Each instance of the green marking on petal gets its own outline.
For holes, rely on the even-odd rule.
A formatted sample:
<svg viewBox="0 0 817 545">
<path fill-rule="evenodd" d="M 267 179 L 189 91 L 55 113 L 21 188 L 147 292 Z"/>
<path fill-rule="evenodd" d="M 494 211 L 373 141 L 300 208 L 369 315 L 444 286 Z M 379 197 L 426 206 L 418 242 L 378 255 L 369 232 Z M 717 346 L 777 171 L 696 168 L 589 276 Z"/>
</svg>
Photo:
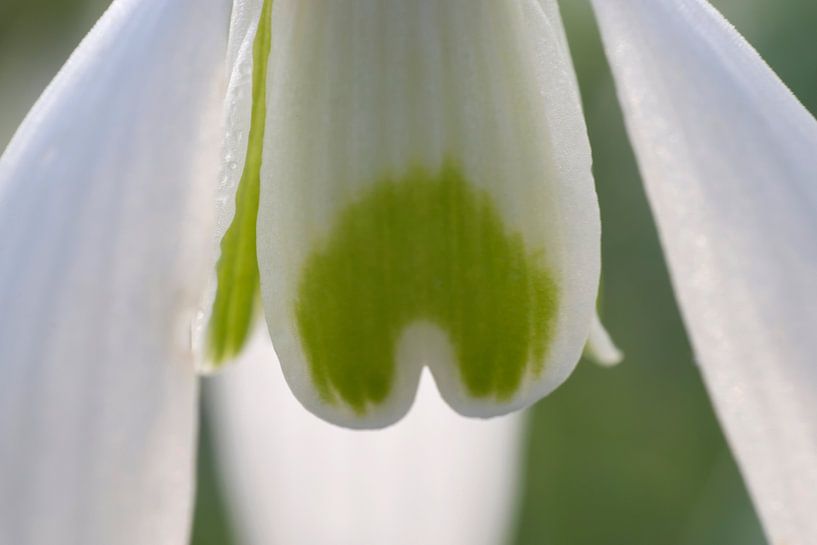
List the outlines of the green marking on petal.
<svg viewBox="0 0 817 545">
<path fill-rule="evenodd" d="M 552 336 L 558 304 L 558 289 L 550 273 L 540 264 L 541 256 L 526 251 L 521 235 L 507 231 L 489 194 L 469 186 L 458 167 L 448 164 L 436 176 L 418 168 L 399 180 L 384 179 L 342 211 L 324 245 L 305 260 L 294 313 L 314 384 L 325 402 L 336 403 L 339 398 L 360 414 L 387 398 L 394 383 L 397 340 L 407 326 L 419 320 L 430 321 L 446 331 L 453 346 L 460 377 L 468 393 L 475 398 L 509 399 L 519 388 L 526 372 L 540 373 Z"/>
<path fill-rule="evenodd" d="M 217 290 L 208 327 L 207 338 L 209 355 L 216 365 L 239 354 L 248 338 L 258 304 L 260 288 L 256 248 L 256 230 L 260 190 L 260 177 L 266 117 L 266 87 L 268 59 L 271 45 L 271 18 L 272 0 L 264 0 L 253 47 L 252 107 L 246 159 L 235 197 L 235 215 L 221 242 L 221 255 L 217 265 Z"/>
</svg>

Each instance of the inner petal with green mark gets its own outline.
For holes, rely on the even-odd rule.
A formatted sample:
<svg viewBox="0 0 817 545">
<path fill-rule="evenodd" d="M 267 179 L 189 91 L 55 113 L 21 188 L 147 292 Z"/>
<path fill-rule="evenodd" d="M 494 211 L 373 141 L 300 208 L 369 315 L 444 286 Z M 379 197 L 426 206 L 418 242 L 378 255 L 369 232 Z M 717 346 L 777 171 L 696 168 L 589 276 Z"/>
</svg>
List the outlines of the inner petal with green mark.
<svg viewBox="0 0 817 545">
<path fill-rule="evenodd" d="M 540 373 L 558 308 L 558 288 L 543 264 L 540 255 L 527 249 L 521 236 L 506 228 L 489 194 L 472 187 L 455 164 L 448 164 L 436 173 L 418 168 L 397 179 L 382 179 L 342 211 L 330 235 L 305 262 L 299 286 L 295 314 L 312 379 L 325 402 L 344 402 L 360 413 L 388 398 L 394 385 L 397 342 L 407 326 L 419 320 L 431 322 L 446 332 L 454 351 L 459 377 L 470 395 L 505 400 L 515 394 L 526 372 Z"/>
<path fill-rule="evenodd" d="M 529 405 L 564 382 L 579 359 L 593 317 L 599 273 L 599 218 L 591 171 L 590 153 L 573 73 L 554 1 L 339 0 L 330 2 L 276 0 L 270 21 L 264 16 L 255 42 L 252 119 L 246 165 L 236 200 L 236 215 L 222 243 L 218 293 L 209 332 L 211 351 L 224 359 L 236 353 L 246 340 L 259 290 L 269 334 L 286 380 L 302 405 L 323 419 L 348 427 L 373 428 L 395 423 L 410 409 L 422 368 L 429 368 L 444 400 L 460 414 L 476 417 L 497 416 Z"/>
<path fill-rule="evenodd" d="M 259 202 L 260 180 L 266 119 L 266 107 L 267 71 L 271 40 L 271 20 L 272 0 L 264 0 L 253 44 L 252 59 L 252 98 L 250 127 L 244 166 L 235 196 L 235 211 L 233 219 L 220 244 L 221 255 L 217 265 L 217 289 L 206 334 L 206 346 L 207 356 L 216 367 L 239 354 L 248 340 L 257 310 L 259 298 L 259 276 L 256 247 L 256 233 Z"/>
</svg>

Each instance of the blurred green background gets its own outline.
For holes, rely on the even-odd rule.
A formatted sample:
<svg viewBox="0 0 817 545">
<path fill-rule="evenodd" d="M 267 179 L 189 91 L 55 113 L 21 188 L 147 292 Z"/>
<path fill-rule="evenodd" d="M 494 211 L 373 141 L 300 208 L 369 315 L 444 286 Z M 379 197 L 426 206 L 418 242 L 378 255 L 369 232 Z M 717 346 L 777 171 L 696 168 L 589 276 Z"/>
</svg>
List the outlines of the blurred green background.
<svg viewBox="0 0 817 545">
<path fill-rule="evenodd" d="M 727 448 L 698 374 L 673 298 L 657 238 L 626 135 L 594 21 L 586 0 L 561 0 L 563 12 L 580 81 L 592 144 L 604 231 L 604 316 L 609 329 L 627 356 L 624 364 L 610 370 L 583 362 L 570 380 L 534 408 L 527 448 L 527 474 L 513 542 L 520 545 L 760 545 L 766 543 L 733 460 Z M 28 108 L 107 4 L 106 0 L 0 0 L 0 147 L 4 147 Z M 817 110 L 817 3 L 813 0 L 715 0 L 715 4 L 757 48 L 812 112 Z M 204 421 L 201 445 L 198 492 L 193 545 L 229 545 L 234 544 Z"/>
</svg>

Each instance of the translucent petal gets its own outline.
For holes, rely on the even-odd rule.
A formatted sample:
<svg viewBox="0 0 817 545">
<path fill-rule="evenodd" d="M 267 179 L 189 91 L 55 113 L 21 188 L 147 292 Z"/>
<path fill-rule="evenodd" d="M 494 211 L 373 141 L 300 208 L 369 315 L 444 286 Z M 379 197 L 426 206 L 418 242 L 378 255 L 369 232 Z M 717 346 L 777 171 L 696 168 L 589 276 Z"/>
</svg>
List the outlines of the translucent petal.
<svg viewBox="0 0 817 545">
<path fill-rule="evenodd" d="M 590 154 L 572 67 L 553 1 L 524 0 L 519 2 L 363 0 L 316 3 L 280 0 L 275 3 L 258 241 L 262 291 L 270 334 L 291 388 L 306 407 L 329 421 L 355 427 L 378 427 L 398 420 L 410 406 L 423 365 L 429 366 L 446 401 L 463 415 L 487 417 L 522 408 L 550 392 L 570 374 L 580 355 L 591 324 L 599 274 L 599 218 L 590 167 Z"/>
<path fill-rule="evenodd" d="M 241 71 L 246 77 L 250 77 L 250 66 L 239 68 L 245 60 L 250 60 L 247 56 L 250 52 L 252 41 L 261 11 L 263 0 L 233 0 L 229 31 L 227 65 L 233 78 L 236 74 L 235 70 Z"/>
<path fill-rule="evenodd" d="M 116 0 L 35 105 L 0 161 L 0 544 L 186 544 L 189 523 L 195 438 L 196 384 L 190 354 L 189 324 L 204 272 L 201 256 L 208 240 L 222 129 L 218 122 L 223 92 L 223 72 L 229 4 L 221 0 Z"/>
<path fill-rule="evenodd" d="M 706 383 L 773 544 L 808 545 L 817 542 L 817 334 L 817 123 L 747 43 L 712 7 L 700 0 L 598 0 L 594 2 L 629 129 L 665 249 L 677 295 Z"/>
<path fill-rule="evenodd" d="M 290 392 L 277 365 L 265 331 L 255 338 L 237 364 L 210 381 L 207 395 L 214 419 L 216 442 L 226 490 L 242 544 L 249 545 L 284 543 L 291 545 L 449 545 L 453 544 L 496 545 L 507 541 L 517 493 L 524 416 L 519 414 L 488 422 L 465 419 L 448 408 L 439 397 L 429 377 L 424 377 L 415 407 L 403 421 L 388 429 L 374 432 L 347 430 L 325 423 L 303 409 Z"/>
</svg>

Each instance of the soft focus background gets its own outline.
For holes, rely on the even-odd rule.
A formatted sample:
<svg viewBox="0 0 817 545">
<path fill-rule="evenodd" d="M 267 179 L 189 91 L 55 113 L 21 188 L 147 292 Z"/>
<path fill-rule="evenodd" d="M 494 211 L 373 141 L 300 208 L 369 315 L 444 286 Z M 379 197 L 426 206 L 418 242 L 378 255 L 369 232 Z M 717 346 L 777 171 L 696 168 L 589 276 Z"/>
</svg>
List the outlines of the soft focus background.
<svg viewBox="0 0 817 545">
<path fill-rule="evenodd" d="M 595 170 L 604 227 L 604 319 L 627 357 L 622 365 L 608 370 L 583 362 L 570 380 L 532 410 L 532 424 L 526 449 L 527 469 L 513 543 L 521 545 L 764 545 L 764 538 L 733 460 L 727 448 L 700 379 L 673 298 L 655 232 L 626 135 L 594 21 L 587 0 L 562 0 L 562 7 L 581 85 L 594 156 Z M 104 0 L 0 0 L 0 148 L 4 148 L 21 118 L 108 2 Z M 812 112 L 817 112 L 817 5 L 813 0 L 714 0 L 714 4 L 740 29 Z M 193 545 L 232 545 L 231 530 L 204 421 L 199 472 L 199 484 Z"/>
</svg>

